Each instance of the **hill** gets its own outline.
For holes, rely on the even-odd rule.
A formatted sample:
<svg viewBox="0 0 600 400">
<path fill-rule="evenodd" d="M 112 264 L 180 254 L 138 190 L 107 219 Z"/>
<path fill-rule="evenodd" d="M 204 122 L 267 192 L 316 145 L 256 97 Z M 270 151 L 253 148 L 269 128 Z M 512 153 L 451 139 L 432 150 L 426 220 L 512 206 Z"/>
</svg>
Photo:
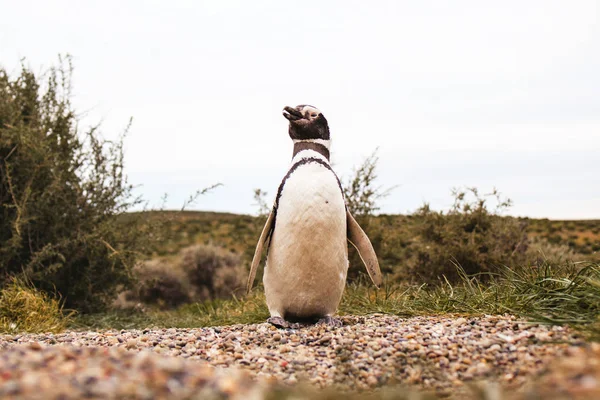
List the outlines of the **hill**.
<svg viewBox="0 0 600 400">
<path fill-rule="evenodd" d="M 176 254 L 181 248 L 198 243 L 209 243 L 223 247 L 251 258 L 257 240 L 266 218 L 242 214 L 201 211 L 150 211 L 145 213 L 149 219 L 164 220 L 169 234 L 167 240 L 161 244 L 154 255 L 162 256 Z M 525 232 L 531 241 L 535 242 L 541 240 L 552 246 L 564 246 L 576 254 L 600 258 L 600 220 L 560 220 L 521 218 L 516 218 L 524 227 Z M 384 224 L 387 228 L 395 230 L 398 235 L 409 235 L 420 221 L 418 216 L 381 214 L 373 217 L 375 225 Z"/>
</svg>

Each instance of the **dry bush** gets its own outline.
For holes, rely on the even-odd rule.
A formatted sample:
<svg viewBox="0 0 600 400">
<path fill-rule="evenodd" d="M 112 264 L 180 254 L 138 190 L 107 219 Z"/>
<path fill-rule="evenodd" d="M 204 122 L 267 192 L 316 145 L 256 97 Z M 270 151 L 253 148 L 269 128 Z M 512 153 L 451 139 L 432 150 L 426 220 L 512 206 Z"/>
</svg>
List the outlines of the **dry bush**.
<svg viewBox="0 0 600 400">
<path fill-rule="evenodd" d="M 583 255 L 577 253 L 565 243 L 551 243 L 546 239 L 539 237 L 532 238 L 527 252 L 529 262 L 535 265 L 539 265 L 544 263 L 559 264 L 565 263 L 571 261 L 583 261 Z"/>
<path fill-rule="evenodd" d="M 152 305 L 158 305 L 162 307 L 174 307 L 189 302 L 192 298 L 191 293 L 191 289 L 183 272 L 178 266 L 164 259 L 156 259 L 144 262 L 135 267 L 133 272 L 136 279 L 136 282 L 130 296 L 127 300 L 140 302 Z"/>
<path fill-rule="evenodd" d="M 229 298 L 243 287 L 247 272 L 242 263 L 239 255 L 217 246 L 211 245 L 195 245 L 182 249 L 177 256 L 169 258 L 158 258 L 141 263 L 133 269 L 134 283 L 133 289 L 121 292 L 113 304 L 114 308 L 139 308 L 143 305 L 150 305 L 162 308 L 172 308 L 187 303 L 225 298 Z"/>
<path fill-rule="evenodd" d="M 195 298 L 198 300 L 203 300 L 229 297 L 243 288 L 247 272 L 243 266 L 239 255 L 213 245 L 196 245 L 181 250 L 181 267 L 187 276 L 188 280 L 195 290 Z"/>
<path fill-rule="evenodd" d="M 72 313 L 65 314 L 59 301 L 34 288 L 32 285 L 13 278 L 0 292 L 0 333 L 29 332 L 35 333 L 52 332 L 60 332 L 64 330 L 71 319 Z"/>
</svg>

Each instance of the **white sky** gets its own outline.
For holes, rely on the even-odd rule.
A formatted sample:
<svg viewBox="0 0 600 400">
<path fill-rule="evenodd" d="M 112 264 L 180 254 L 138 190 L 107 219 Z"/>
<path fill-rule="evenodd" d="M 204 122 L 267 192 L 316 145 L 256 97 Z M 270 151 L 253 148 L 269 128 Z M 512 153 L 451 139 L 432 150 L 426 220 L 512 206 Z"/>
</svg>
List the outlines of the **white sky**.
<svg viewBox="0 0 600 400">
<path fill-rule="evenodd" d="M 102 121 L 104 136 L 114 138 L 133 115 L 134 123 L 127 141 L 126 163 L 130 180 L 151 204 L 159 204 L 162 193 L 169 193 L 168 208 L 178 208 L 194 190 L 219 182 L 225 185 L 199 200 L 195 209 L 254 213 L 253 188 L 261 188 L 273 196 L 290 160 L 292 147 L 281 111 L 284 105 L 313 104 L 328 118 L 332 136 L 334 168 L 342 178 L 379 146 L 381 185 L 400 185 L 382 203 L 383 213 L 411 212 L 428 200 L 437 209 L 451 205 L 450 188 L 469 184 L 489 192 L 494 186 L 516 203 L 509 214 L 559 219 L 600 218 L 600 1 L 301 1 L 21 1 L 0 0 L 0 65 L 17 74 L 21 57 L 37 72 L 57 63 L 57 54 L 71 53 L 75 59 L 74 102 L 86 125 Z"/>
</svg>

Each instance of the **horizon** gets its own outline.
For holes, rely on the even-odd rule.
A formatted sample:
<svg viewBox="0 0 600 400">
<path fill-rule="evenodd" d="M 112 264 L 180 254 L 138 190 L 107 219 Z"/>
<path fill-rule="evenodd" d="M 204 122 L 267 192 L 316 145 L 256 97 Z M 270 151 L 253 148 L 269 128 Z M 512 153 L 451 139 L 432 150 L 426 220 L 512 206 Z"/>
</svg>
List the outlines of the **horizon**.
<svg viewBox="0 0 600 400">
<path fill-rule="evenodd" d="M 148 209 L 142 210 L 136 209 L 138 210 L 132 210 L 125 212 L 130 214 L 150 212 L 183 213 L 195 213 L 202 214 L 200 213 L 227 214 L 237 216 L 259 217 L 258 213 L 238 213 L 227 211 L 218 211 L 195 209 L 183 209 L 185 210 L 177 209 Z M 509 214 L 504 214 L 499 217 L 507 217 L 520 219 L 543 220 L 548 220 L 554 222 L 590 221 L 600 221 L 600 218 L 568 219 L 537 218 L 535 218 L 524 216 L 516 216 Z M 413 213 L 384 213 L 376 212 L 372 215 L 376 217 L 384 215 L 397 216 L 408 216 Z"/>
<path fill-rule="evenodd" d="M 569 4 L 559 1 L 484 3 L 473 1 L 417 3 L 385 1 L 369 7 L 357 1 L 305 2 L 302 8 L 273 1 L 180 2 L 149 4 L 140 0 L 83 3 L 61 0 L 31 6 L 19 1 L 3 6 L 8 18 L 0 29 L 0 65 L 15 76 L 22 60 L 37 73 L 57 64 L 59 54 L 73 55 L 73 104 L 81 115 L 81 128 L 101 123 L 105 138 L 116 139 L 133 116 L 133 125 L 126 142 L 126 173 L 139 194 L 156 208 L 166 192 L 169 196 L 166 206 L 176 210 L 197 190 L 218 183 L 224 184 L 194 204 L 196 210 L 254 215 L 253 189 L 261 188 L 271 201 L 290 162 L 292 146 L 281 110 L 285 105 L 313 104 L 323 112 L 331 127 L 333 168 L 343 182 L 378 147 L 378 184 L 397 188 L 381 202 L 381 214 L 408 214 L 427 202 L 436 210 L 447 210 L 452 203 L 451 189 L 469 186 L 486 193 L 496 188 L 514 204 L 505 215 L 556 220 L 600 220 L 600 75 L 600 45 L 599 2 L 590 0 Z"/>
</svg>

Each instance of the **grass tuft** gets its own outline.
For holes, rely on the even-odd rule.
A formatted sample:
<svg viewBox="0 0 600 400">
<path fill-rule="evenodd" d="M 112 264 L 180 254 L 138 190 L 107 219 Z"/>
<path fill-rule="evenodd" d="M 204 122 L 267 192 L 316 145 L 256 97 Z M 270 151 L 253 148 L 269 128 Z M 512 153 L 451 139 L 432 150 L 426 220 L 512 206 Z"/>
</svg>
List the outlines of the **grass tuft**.
<svg viewBox="0 0 600 400">
<path fill-rule="evenodd" d="M 72 313 L 65 314 L 59 301 L 36 289 L 32 286 L 20 280 L 14 279 L 0 291 L 0 333 L 9 333 L 26 332 L 35 333 L 50 332 L 55 333 L 60 332 L 67 328 L 72 318 Z"/>
</svg>

